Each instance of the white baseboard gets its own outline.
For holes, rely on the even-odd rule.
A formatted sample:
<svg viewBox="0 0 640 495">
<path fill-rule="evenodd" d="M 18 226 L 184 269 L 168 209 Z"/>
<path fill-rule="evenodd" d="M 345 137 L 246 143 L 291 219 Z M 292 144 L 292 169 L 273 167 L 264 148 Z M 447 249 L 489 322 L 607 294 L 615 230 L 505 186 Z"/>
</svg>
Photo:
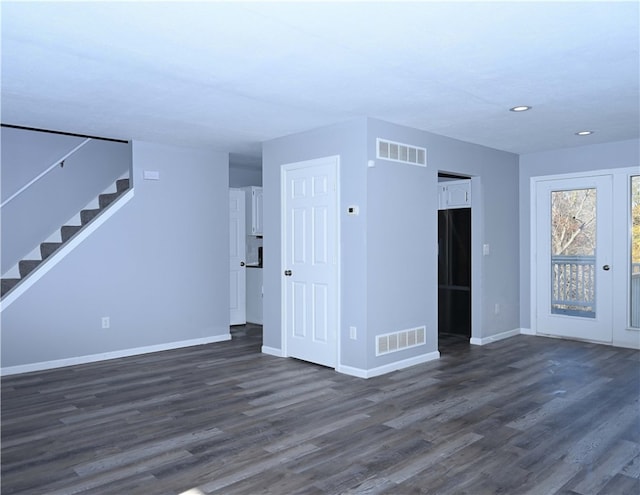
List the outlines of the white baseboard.
<svg viewBox="0 0 640 495">
<path fill-rule="evenodd" d="M 336 367 L 336 371 L 345 374 L 361 378 L 371 378 L 416 365 L 435 360 L 440 358 L 440 354 L 437 350 L 430 353 L 399 361 L 367 370 L 344 365 L 340 365 Z"/>
<path fill-rule="evenodd" d="M 640 343 L 636 342 L 619 341 L 615 341 L 612 345 L 616 347 L 628 348 L 631 349 L 640 350 Z"/>
<path fill-rule="evenodd" d="M 536 335 L 536 332 L 533 330 L 529 328 L 520 328 L 520 334 L 525 335 Z"/>
<path fill-rule="evenodd" d="M 0 368 L 0 376 L 5 376 L 37 371 L 40 371 L 68 366 L 84 364 L 101 361 L 144 354 L 200 345 L 230 340 L 231 334 L 223 334 L 214 336 L 196 339 L 181 341 L 109 352 L 42 362 Z"/>
<path fill-rule="evenodd" d="M 262 353 L 278 357 L 284 357 L 282 350 L 277 348 L 268 347 L 263 345 L 261 349 Z"/>
<path fill-rule="evenodd" d="M 476 338 L 472 337 L 469 342 L 473 345 L 484 345 L 501 340 L 515 336 L 521 334 L 521 328 L 516 328 L 516 329 L 481 338 Z"/>
</svg>

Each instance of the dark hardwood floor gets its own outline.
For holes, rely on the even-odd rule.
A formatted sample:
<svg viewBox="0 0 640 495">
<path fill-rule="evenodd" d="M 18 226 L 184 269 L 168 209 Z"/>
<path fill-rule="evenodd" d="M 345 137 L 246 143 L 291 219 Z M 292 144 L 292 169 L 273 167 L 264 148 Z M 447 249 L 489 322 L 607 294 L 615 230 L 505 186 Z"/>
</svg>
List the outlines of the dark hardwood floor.
<svg viewBox="0 0 640 495">
<path fill-rule="evenodd" d="M 319 366 L 260 354 L 261 328 L 252 326 L 236 328 L 232 341 L 2 378 L 2 493 L 9 494 L 260 494 L 499 494 L 640 494 L 640 352 L 585 343 L 525 336 L 518 336 L 482 347 L 443 338 L 442 359 L 368 380 L 350 377 Z"/>
</svg>

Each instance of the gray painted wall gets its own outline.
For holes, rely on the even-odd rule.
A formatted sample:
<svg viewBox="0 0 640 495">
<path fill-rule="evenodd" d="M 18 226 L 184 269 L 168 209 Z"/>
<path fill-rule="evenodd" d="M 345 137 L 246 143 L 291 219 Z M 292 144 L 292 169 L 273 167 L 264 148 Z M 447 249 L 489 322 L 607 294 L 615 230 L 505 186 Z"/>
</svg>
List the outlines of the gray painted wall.
<svg viewBox="0 0 640 495">
<path fill-rule="evenodd" d="M 129 171 L 131 164 L 131 150 L 128 144 L 95 140 L 90 142 L 65 161 L 64 167 L 57 167 L 2 208 L 2 257 L 0 270 L 3 274 L 77 213 L 118 178 Z M 47 133 L 7 128 L 2 128 L 2 196 L 4 201 L 85 139 Z"/>
<path fill-rule="evenodd" d="M 370 287 L 398 286 L 393 271 L 387 268 L 386 275 L 377 266 L 385 259 L 392 261 L 395 251 L 403 254 L 397 258 L 405 269 L 414 272 L 402 281 L 408 283 L 407 292 L 400 291 L 401 298 L 394 294 L 394 304 L 384 306 L 385 293 L 377 288 L 378 296 L 369 298 L 370 327 L 384 313 L 393 314 L 395 305 L 402 309 L 406 316 L 394 316 L 395 322 L 387 321 L 387 326 L 396 325 L 396 330 L 412 327 L 409 322 L 423 320 L 427 327 L 427 342 L 429 351 L 435 350 L 433 343 L 437 336 L 437 172 L 446 172 L 473 177 L 473 257 L 474 301 L 480 301 L 472 308 L 475 313 L 473 336 L 482 339 L 519 328 L 519 311 L 518 288 L 519 284 L 518 207 L 518 157 L 514 154 L 503 152 L 414 129 L 369 119 L 368 134 L 368 159 L 375 159 L 375 140 L 379 137 L 427 148 L 427 170 L 376 159 L 376 167 L 370 169 L 368 191 L 371 216 L 373 203 L 385 205 L 385 210 L 395 209 L 395 213 L 388 215 L 382 210 L 377 217 L 369 217 L 369 231 L 379 230 L 377 242 L 369 241 L 369 257 L 378 252 L 387 252 L 378 263 L 370 263 Z M 403 236 L 397 221 L 401 207 L 406 214 Z M 482 244 L 490 244 L 489 256 L 482 256 Z M 374 367 L 384 363 L 383 358 L 374 358 Z M 389 191 L 392 184 L 394 198 L 389 200 Z M 378 281 L 371 283 L 373 273 L 377 273 Z M 390 332 L 382 327 L 374 333 Z M 499 304 L 499 313 L 495 314 L 495 304 Z M 373 318 L 372 311 L 380 314 Z"/>
<path fill-rule="evenodd" d="M 437 205 L 437 170 L 429 162 L 429 149 L 426 168 L 376 158 L 376 137 L 426 148 L 426 134 L 421 131 L 371 119 L 367 123 L 367 158 L 375 161 L 375 166 L 368 169 L 367 206 L 368 210 L 367 225 L 367 287 L 368 291 L 367 306 L 368 333 L 367 348 L 367 369 L 437 351 Z M 419 347 L 375 357 L 375 336 L 425 325 L 426 329 L 426 347 Z"/>
<path fill-rule="evenodd" d="M 482 226 L 483 242 L 491 242 L 492 254 L 484 258 L 481 270 L 481 329 L 477 329 L 479 337 L 486 337 L 519 328 L 519 275 L 517 173 L 518 156 L 372 119 L 359 120 L 282 138 L 264 143 L 263 154 L 265 248 L 264 345 L 276 349 L 281 348 L 280 199 L 280 168 L 282 164 L 340 154 L 341 288 L 341 365 L 367 370 L 434 351 L 437 347 L 437 176 L 439 170 L 478 176 L 475 184 L 490 184 L 480 193 L 482 202 L 475 212 Z M 424 168 L 378 160 L 372 168 L 367 167 L 367 160 L 375 160 L 375 137 L 427 147 L 428 167 Z M 376 335 L 419 326 L 427 326 L 427 345 L 376 358 L 374 345 Z M 361 213 L 356 217 L 346 216 L 348 205 L 358 205 Z M 358 340 L 348 339 L 348 326 L 357 326 Z M 496 316 L 493 311 L 496 302 L 501 303 L 502 311 Z"/>
<path fill-rule="evenodd" d="M 50 133 L 29 131 L 4 127 L 0 127 L 0 134 L 2 165 L 1 176 L 1 192 L 3 199 L 6 198 L 40 173 L 46 166 L 51 164 L 83 141 L 85 138 Z"/>
<path fill-rule="evenodd" d="M 251 167 L 230 165 L 229 170 L 229 187 L 236 188 L 248 186 L 262 186 L 262 169 Z"/>
<path fill-rule="evenodd" d="M 366 189 L 367 175 L 366 152 L 366 120 L 360 120 L 344 123 L 269 141 L 263 144 L 264 235 L 264 251 L 263 346 L 281 349 L 281 239 L 280 212 L 281 198 L 280 167 L 284 164 L 336 155 L 340 156 L 341 281 L 341 330 L 339 336 L 342 348 L 342 364 L 362 368 L 366 367 L 366 349 L 363 344 L 366 338 L 366 255 Z M 356 326 L 361 332 L 358 341 L 350 340 L 343 330 L 350 325 Z M 346 217 L 346 205 L 360 205 L 360 215 L 356 217 Z"/>
<path fill-rule="evenodd" d="M 8 367 L 227 335 L 229 331 L 229 279 L 228 154 L 202 150 L 181 148 L 135 141 L 132 147 L 135 184 L 134 197 L 111 218 L 2 313 L 2 367 Z M 142 181 L 142 170 L 158 170 L 160 181 Z M 101 329 L 102 316 L 110 316 L 111 329 Z"/>
<path fill-rule="evenodd" d="M 530 183 L 532 177 L 550 175 L 585 172 L 589 171 L 640 166 L 640 139 L 605 143 L 545 152 L 521 155 L 519 166 L 520 220 L 520 298 L 521 304 L 520 319 L 522 328 L 531 328 L 531 278 L 530 274 L 531 238 L 531 212 Z"/>
</svg>

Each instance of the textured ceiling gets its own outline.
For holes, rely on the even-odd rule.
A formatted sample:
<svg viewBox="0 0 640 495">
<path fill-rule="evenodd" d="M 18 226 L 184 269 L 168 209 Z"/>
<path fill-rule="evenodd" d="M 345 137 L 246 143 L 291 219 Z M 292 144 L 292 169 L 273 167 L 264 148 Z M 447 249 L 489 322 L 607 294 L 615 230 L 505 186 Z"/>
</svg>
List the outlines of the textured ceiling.
<svg viewBox="0 0 640 495">
<path fill-rule="evenodd" d="M 524 153 L 634 138 L 640 136 L 639 2 L 632 2 L 249 2 L 1 2 L 2 27 L 2 123 L 111 137 L 200 146 L 231 152 L 236 164 L 259 164 L 261 141 L 367 115 L 506 151 Z M 508 111 L 509 107 L 525 104 L 534 108 L 521 114 Z M 574 133 L 587 128 L 596 134 L 580 138 Z"/>
</svg>

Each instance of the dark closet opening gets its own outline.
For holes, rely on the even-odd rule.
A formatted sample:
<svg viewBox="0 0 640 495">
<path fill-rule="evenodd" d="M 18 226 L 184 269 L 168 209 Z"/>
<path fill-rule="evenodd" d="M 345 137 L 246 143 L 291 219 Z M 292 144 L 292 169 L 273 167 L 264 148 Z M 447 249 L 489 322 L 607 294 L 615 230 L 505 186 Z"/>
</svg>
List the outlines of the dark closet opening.
<svg viewBox="0 0 640 495">
<path fill-rule="evenodd" d="M 471 207 L 438 210 L 438 244 L 439 248 L 438 259 L 438 335 L 470 339 L 471 335 Z"/>
</svg>

